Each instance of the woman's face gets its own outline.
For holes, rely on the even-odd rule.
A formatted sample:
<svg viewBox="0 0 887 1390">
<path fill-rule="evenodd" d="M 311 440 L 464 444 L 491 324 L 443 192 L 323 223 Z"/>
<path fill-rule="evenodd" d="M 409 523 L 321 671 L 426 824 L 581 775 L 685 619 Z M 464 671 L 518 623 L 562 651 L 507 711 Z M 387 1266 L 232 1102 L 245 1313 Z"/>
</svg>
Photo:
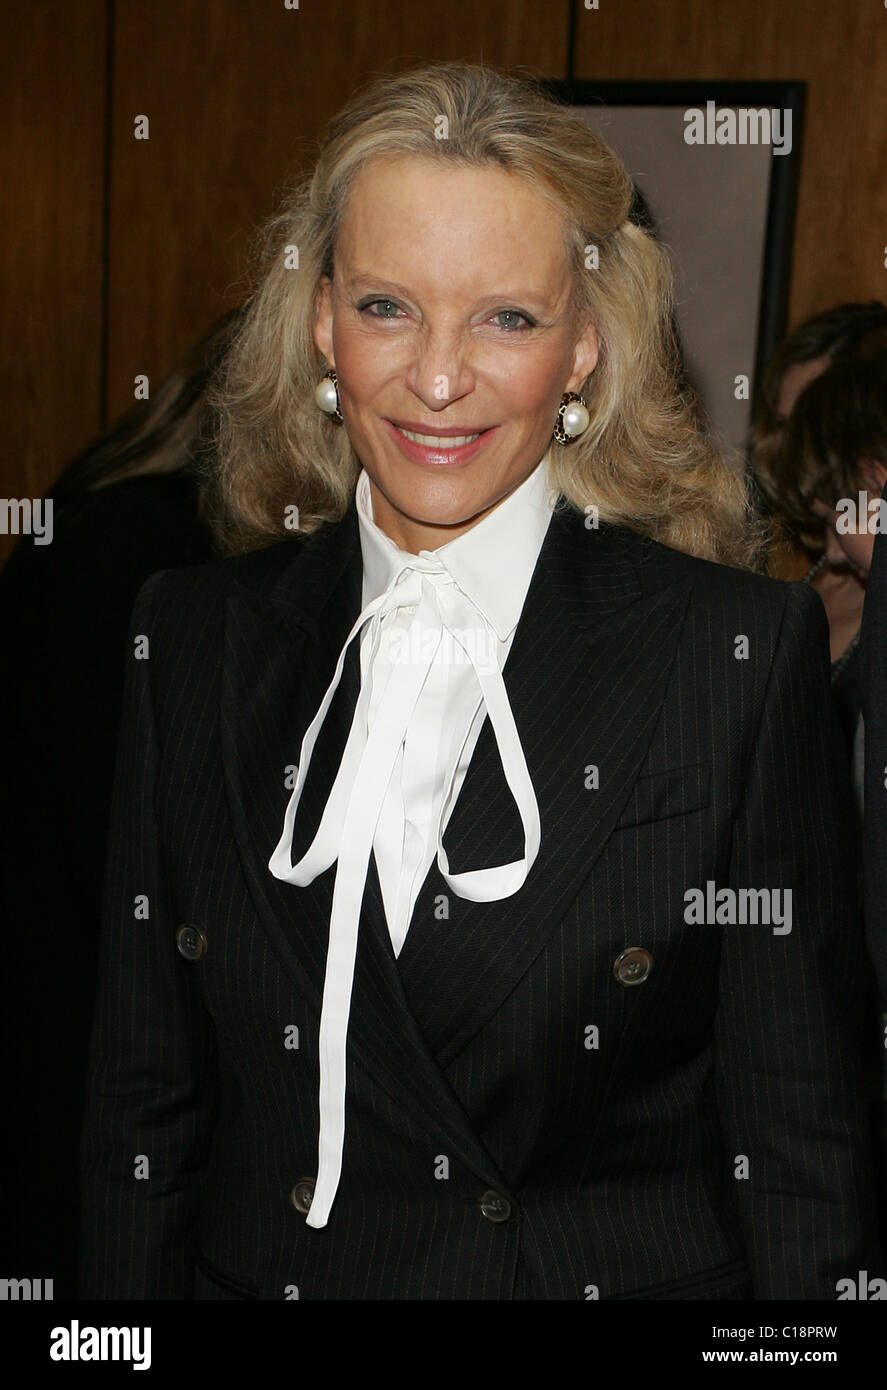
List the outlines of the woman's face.
<svg viewBox="0 0 887 1390">
<path fill-rule="evenodd" d="M 354 182 L 336 242 L 334 281 L 322 280 L 315 329 L 317 347 L 337 372 L 340 405 L 351 442 L 370 479 L 375 521 L 400 547 L 411 553 L 435 548 L 469 529 L 528 477 L 549 447 L 562 392 L 578 389 L 597 363 L 598 342 L 594 327 L 578 325 L 570 303 L 572 286 L 560 220 L 550 204 L 526 181 L 496 167 L 444 167 L 420 157 L 387 156 L 368 160 Z"/>
</svg>

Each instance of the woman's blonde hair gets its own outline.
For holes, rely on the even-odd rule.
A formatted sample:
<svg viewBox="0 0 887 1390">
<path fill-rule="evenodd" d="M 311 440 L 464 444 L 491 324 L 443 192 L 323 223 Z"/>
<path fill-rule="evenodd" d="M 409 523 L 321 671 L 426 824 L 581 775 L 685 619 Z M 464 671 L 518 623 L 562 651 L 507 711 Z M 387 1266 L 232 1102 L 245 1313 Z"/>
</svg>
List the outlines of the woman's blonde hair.
<svg viewBox="0 0 887 1390">
<path fill-rule="evenodd" d="M 743 567 L 759 567 L 767 529 L 756 516 L 745 480 L 720 454 L 702 429 L 695 396 L 679 384 L 680 360 L 673 324 L 673 279 L 667 254 L 655 239 L 628 219 L 635 190 L 617 154 L 567 107 L 556 102 L 533 82 L 471 64 L 441 63 L 378 79 L 357 93 L 330 123 L 312 174 L 287 197 L 263 236 L 259 281 L 214 393 L 219 420 L 216 524 L 226 552 L 253 549 L 290 534 L 294 506 L 302 532 L 341 519 L 352 497 L 360 466 L 346 433 L 316 407 L 313 390 L 327 367 L 313 340 L 316 297 L 321 276 L 333 276 L 336 235 L 354 178 L 369 158 L 379 155 L 408 155 L 472 166 L 493 166 L 524 177 L 549 199 L 564 221 L 579 316 L 590 315 L 600 339 L 599 363 L 582 388 L 592 419 L 584 436 L 564 448 L 553 443 L 548 460 L 551 483 L 579 510 L 595 505 L 602 520 L 623 524 L 681 551 Z"/>
</svg>

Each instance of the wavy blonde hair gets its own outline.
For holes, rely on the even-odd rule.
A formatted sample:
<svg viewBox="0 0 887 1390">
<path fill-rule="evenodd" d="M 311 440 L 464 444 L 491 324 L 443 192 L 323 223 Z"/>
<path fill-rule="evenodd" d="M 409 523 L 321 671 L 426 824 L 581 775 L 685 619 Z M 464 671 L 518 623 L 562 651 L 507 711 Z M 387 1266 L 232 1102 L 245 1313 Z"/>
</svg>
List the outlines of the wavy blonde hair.
<svg viewBox="0 0 887 1390">
<path fill-rule="evenodd" d="M 378 155 L 412 155 L 441 162 L 496 167 L 526 178 L 562 215 L 580 322 L 589 314 L 601 340 L 598 364 L 582 388 L 592 419 L 586 434 L 568 446 L 551 445 L 548 470 L 552 484 L 580 511 L 594 504 L 602 520 L 622 524 L 681 551 L 745 568 L 760 567 L 768 527 L 757 517 L 745 479 L 722 457 L 702 428 L 695 396 L 680 384 L 680 359 L 673 326 L 673 276 L 667 254 L 654 238 L 628 219 L 635 190 L 617 154 L 567 107 L 553 100 L 536 83 L 474 64 L 442 63 L 380 78 L 356 93 L 330 124 L 311 175 L 291 192 L 266 228 L 260 245 L 258 283 L 213 395 L 218 417 L 215 523 L 220 547 L 228 553 L 253 549 L 289 535 L 286 509 L 298 506 L 299 529 L 306 532 L 342 518 L 352 497 L 361 465 L 346 434 L 315 406 L 314 388 L 327 367 L 312 338 L 320 277 L 333 275 L 336 238 L 353 180 L 368 159 Z M 585 268 L 591 246 L 597 247 L 598 267 Z M 442 115 L 448 123 L 447 139 L 435 137 Z"/>
</svg>

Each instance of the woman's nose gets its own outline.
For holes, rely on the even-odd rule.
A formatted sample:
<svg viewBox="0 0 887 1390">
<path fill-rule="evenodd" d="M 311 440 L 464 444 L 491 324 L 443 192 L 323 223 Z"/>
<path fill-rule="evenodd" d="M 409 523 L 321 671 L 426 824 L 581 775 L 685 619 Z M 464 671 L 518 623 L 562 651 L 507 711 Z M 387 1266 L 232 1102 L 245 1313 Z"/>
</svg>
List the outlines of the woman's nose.
<svg viewBox="0 0 887 1390">
<path fill-rule="evenodd" d="M 474 389 L 475 375 L 470 360 L 470 349 L 461 336 L 454 333 L 438 333 L 427 336 L 407 370 L 407 385 L 429 410 L 439 411 L 454 401 L 469 394 Z"/>
</svg>

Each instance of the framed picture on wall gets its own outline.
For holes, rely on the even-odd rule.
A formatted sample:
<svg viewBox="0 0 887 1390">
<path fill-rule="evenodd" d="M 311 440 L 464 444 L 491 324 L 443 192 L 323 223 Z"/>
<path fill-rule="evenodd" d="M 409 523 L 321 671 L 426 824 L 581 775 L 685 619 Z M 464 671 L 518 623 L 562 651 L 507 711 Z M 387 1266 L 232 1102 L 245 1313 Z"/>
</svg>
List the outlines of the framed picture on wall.
<svg viewBox="0 0 887 1390">
<path fill-rule="evenodd" d="M 545 84 L 551 93 L 575 105 L 579 114 L 618 152 L 638 190 L 632 217 L 653 232 L 671 254 L 676 278 L 676 318 L 688 376 L 698 393 L 714 436 L 737 463 L 743 461 L 754 399 L 767 360 L 786 331 L 793 234 L 802 142 L 806 84 L 798 81 L 748 82 L 552 82 Z"/>
</svg>

